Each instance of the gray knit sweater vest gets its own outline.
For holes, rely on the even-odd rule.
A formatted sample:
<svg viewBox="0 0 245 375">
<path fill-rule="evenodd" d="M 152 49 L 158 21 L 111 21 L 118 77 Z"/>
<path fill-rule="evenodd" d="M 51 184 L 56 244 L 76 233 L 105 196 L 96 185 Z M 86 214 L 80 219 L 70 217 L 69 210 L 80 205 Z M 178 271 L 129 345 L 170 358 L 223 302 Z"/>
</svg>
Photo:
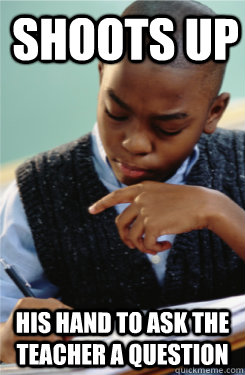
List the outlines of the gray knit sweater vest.
<svg viewBox="0 0 245 375">
<path fill-rule="evenodd" d="M 98 310 L 145 309 L 187 302 L 228 296 L 244 292 L 244 264 L 232 250 L 219 238 L 208 230 L 201 230 L 177 235 L 174 245 L 169 254 L 164 281 L 160 286 L 151 265 L 146 255 L 137 250 L 130 250 L 120 240 L 115 223 L 116 211 L 111 208 L 100 214 L 93 216 L 88 213 L 88 206 L 109 192 L 99 179 L 94 168 L 91 155 L 91 137 L 87 135 L 75 141 L 39 155 L 21 165 L 17 171 L 17 179 L 21 197 L 33 236 L 37 252 L 48 279 L 59 287 L 62 300 L 67 304 L 76 308 Z M 244 208 L 245 204 L 244 189 L 244 133 L 218 130 L 212 135 L 203 135 L 199 143 L 200 155 L 188 178 L 187 184 L 203 186 L 221 191 Z"/>
</svg>

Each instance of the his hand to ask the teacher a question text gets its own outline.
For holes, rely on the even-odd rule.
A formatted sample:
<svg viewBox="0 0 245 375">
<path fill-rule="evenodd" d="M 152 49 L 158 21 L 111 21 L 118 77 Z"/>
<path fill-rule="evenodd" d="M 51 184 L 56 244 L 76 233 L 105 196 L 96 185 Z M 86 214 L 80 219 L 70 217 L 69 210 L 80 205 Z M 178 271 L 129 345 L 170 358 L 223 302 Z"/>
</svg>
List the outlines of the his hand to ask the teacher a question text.
<svg viewBox="0 0 245 375">
<path fill-rule="evenodd" d="M 122 203 L 131 203 L 121 214 L 116 217 L 116 224 L 122 241 L 130 248 L 137 248 L 143 252 L 154 254 L 159 251 L 163 251 L 171 247 L 171 243 L 165 241 L 161 243 L 156 241 L 159 236 L 169 234 L 178 234 L 206 228 L 211 230 L 219 236 L 242 258 L 244 257 L 244 233 L 242 225 L 245 215 L 244 211 L 234 202 L 229 198 L 218 191 L 198 186 L 175 185 L 171 184 L 149 181 L 144 182 L 114 191 L 96 202 L 89 209 L 90 214 L 97 214 L 112 206 Z"/>
<path fill-rule="evenodd" d="M 14 347 L 14 343 L 17 341 L 32 341 L 30 340 L 41 341 L 45 340 L 52 342 L 59 340 L 66 340 L 66 338 L 58 336 L 54 334 L 47 336 L 20 336 L 15 334 L 13 328 L 13 318 L 15 310 L 20 309 L 37 309 L 54 311 L 58 309 L 71 309 L 71 307 L 65 305 L 60 301 L 54 298 L 42 299 L 34 298 L 30 297 L 26 297 L 19 300 L 6 322 L 0 324 L 0 360 L 5 363 L 16 363 L 16 353 Z"/>
</svg>

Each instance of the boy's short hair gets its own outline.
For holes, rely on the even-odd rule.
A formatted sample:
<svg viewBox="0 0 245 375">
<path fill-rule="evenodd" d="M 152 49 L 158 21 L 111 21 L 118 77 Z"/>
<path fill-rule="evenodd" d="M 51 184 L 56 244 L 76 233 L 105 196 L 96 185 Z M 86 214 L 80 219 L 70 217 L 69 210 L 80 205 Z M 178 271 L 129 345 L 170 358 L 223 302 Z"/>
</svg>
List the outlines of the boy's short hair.
<svg viewBox="0 0 245 375">
<path fill-rule="evenodd" d="M 207 6 L 196 1 L 192 0 L 144 0 L 146 1 L 138 0 L 128 6 L 123 12 L 121 16 L 123 17 L 132 16 L 144 16 L 148 17 L 161 16 L 169 16 L 175 20 L 176 26 L 176 30 L 173 34 L 173 36 L 176 41 L 178 49 L 178 53 L 176 57 L 173 61 L 167 63 L 168 66 L 181 69 L 204 69 L 203 91 L 210 94 L 212 100 L 216 97 L 222 84 L 226 66 L 226 63 L 217 63 L 211 60 L 208 62 L 199 64 L 193 63 L 187 60 L 183 52 L 183 22 L 185 17 L 190 16 L 200 16 L 215 17 L 216 13 Z M 145 48 L 146 48 L 150 40 L 148 36 L 145 39 Z"/>
</svg>

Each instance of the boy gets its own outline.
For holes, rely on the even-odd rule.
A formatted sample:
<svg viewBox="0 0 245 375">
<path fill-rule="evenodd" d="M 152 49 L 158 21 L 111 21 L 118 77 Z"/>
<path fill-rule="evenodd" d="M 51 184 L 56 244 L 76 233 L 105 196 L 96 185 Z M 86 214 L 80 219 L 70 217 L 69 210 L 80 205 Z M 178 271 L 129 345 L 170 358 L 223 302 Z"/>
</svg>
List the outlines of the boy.
<svg viewBox="0 0 245 375">
<path fill-rule="evenodd" d="M 26 264 L 31 259 L 31 268 L 26 276 L 33 286 L 36 298 L 26 298 L 19 301 L 15 308 L 48 308 L 52 310 L 69 306 L 87 310 L 147 309 L 166 305 L 226 296 L 243 292 L 244 268 L 241 258 L 244 258 L 244 197 L 242 191 L 244 184 L 244 134 L 214 130 L 229 101 L 229 93 L 218 94 L 224 71 L 224 64 L 209 63 L 197 65 L 188 63 L 180 52 L 171 64 L 155 64 L 146 57 L 145 62 L 135 65 L 124 58 L 120 63 L 109 65 L 99 63 L 100 87 L 98 106 L 98 125 L 92 134 L 39 156 L 21 166 L 17 172 L 17 188 L 13 187 L 14 193 L 5 205 L 5 211 L 10 207 L 10 218 L 20 214 L 21 232 L 18 236 L 14 235 L 17 244 L 14 251 L 15 264 L 21 256 Z M 176 40 L 180 51 L 182 44 L 181 27 L 183 18 L 189 14 L 214 16 L 213 12 L 201 4 L 190 1 L 175 3 L 170 1 L 134 2 L 122 15 L 148 15 L 165 14 L 174 17 L 177 24 Z M 12 330 L 12 314 L 1 326 L 2 360 L 6 362 L 14 360 L 13 344 L 17 339 Z M 10 314 L 14 297 L 6 278 L 6 286 L 3 301 L 3 312 Z M 51 341 L 59 339 L 53 335 Z M 129 203 L 125 210 L 123 203 Z"/>
</svg>

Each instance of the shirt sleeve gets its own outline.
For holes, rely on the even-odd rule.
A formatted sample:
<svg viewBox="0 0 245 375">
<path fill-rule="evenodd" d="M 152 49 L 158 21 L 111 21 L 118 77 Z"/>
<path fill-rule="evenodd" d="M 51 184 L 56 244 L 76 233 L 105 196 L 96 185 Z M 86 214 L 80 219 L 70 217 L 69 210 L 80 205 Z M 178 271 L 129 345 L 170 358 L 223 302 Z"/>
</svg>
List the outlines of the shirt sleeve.
<svg viewBox="0 0 245 375">
<path fill-rule="evenodd" d="M 32 235 L 19 194 L 15 180 L 5 192 L 0 205 L 0 240 L 1 256 L 8 264 L 13 265 L 20 275 L 31 284 L 32 291 L 36 297 L 41 298 L 58 297 L 58 288 L 49 282 L 39 261 L 35 247 Z M 23 297 L 22 293 L 10 278 L 0 264 L 0 322 L 6 321 L 11 312 L 18 300 Z"/>
</svg>

